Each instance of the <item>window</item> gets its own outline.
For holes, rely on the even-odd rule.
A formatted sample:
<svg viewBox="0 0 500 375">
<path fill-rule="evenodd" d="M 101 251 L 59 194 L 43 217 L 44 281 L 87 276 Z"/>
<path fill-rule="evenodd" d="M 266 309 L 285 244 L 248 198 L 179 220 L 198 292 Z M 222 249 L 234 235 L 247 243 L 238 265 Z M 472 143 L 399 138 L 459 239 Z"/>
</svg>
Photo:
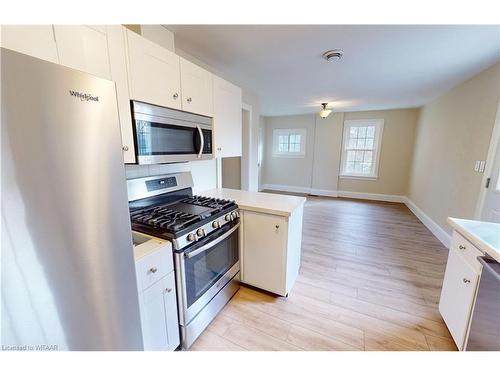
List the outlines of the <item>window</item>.
<svg viewBox="0 0 500 375">
<path fill-rule="evenodd" d="M 373 179 L 378 177 L 378 168 L 382 135 L 384 123 L 384 119 L 377 119 L 373 120 L 350 120 L 344 122 L 343 152 L 342 153 L 342 168 L 341 177 L 369 178 Z"/>
<path fill-rule="evenodd" d="M 274 129 L 273 134 L 273 153 L 275 156 L 294 157 L 305 157 L 305 147 L 306 129 Z"/>
</svg>

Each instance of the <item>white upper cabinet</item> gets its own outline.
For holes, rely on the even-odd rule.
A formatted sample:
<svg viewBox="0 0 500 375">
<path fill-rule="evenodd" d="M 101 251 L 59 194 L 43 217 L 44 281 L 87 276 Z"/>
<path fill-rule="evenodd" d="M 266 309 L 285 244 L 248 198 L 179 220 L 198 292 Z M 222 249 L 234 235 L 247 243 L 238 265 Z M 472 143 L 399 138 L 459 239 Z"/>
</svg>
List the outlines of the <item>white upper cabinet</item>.
<svg viewBox="0 0 500 375">
<path fill-rule="evenodd" d="M 108 48 L 110 68 L 111 78 L 115 82 L 116 86 L 118 109 L 121 129 L 123 153 L 125 163 L 135 163 L 135 150 L 132 119 L 130 105 L 129 86 L 126 59 L 126 45 L 125 41 L 126 35 L 126 29 L 118 24 L 111 26 L 106 26 L 106 30 L 108 41 Z"/>
<path fill-rule="evenodd" d="M 240 88 L 221 78 L 213 75 L 213 113 L 215 130 L 216 150 L 217 157 L 234 157 L 242 155 L 242 92 Z"/>
<path fill-rule="evenodd" d="M 208 116 L 213 116 L 213 89 L 212 74 L 204 69 L 180 57 L 180 64 L 182 104 L 182 110 Z"/>
<path fill-rule="evenodd" d="M 71 68 L 80 70 L 99 77 L 107 79 L 111 79 L 108 51 L 107 38 L 106 34 L 102 29 L 97 26 L 87 26 L 81 25 L 61 26 L 55 25 L 54 28 L 59 60 L 60 64 Z"/>
<path fill-rule="evenodd" d="M 7 25 L 3 25 L 1 28 L 1 46 L 24 54 L 55 63 L 59 62 L 58 58 L 56 42 L 52 25 L 23 26 Z"/>
<path fill-rule="evenodd" d="M 131 99 L 176 109 L 181 109 L 182 105 L 181 95 L 180 72 L 180 65 L 179 56 L 129 30 L 126 29 L 128 50 L 128 59 L 130 94 Z"/>
</svg>

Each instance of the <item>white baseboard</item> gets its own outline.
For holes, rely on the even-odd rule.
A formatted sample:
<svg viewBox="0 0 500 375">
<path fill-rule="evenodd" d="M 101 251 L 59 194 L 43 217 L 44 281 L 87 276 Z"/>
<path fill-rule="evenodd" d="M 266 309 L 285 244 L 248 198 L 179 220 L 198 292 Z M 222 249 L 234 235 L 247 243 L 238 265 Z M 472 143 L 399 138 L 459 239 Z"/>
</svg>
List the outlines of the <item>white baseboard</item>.
<svg viewBox="0 0 500 375">
<path fill-rule="evenodd" d="M 308 187 L 293 186 L 289 185 L 267 184 L 263 184 L 261 187 L 262 190 L 270 190 L 290 192 L 296 193 L 309 194 L 324 196 L 337 197 L 337 191 L 331 190 L 320 189 L 316 189 Z"/>
<path fill-rule="evenodd" d="M 336 197 L 338 196 L 338 192 L 334 190 L 319 189 L 311 188 L 310 190 L 310 194 L 314 195 L 323 196 Z"/>
<path fill-rule="evenodd" d="M 446 248 L 450 248 L 451 239 L 451 235 L 444 230 L 421 209 L 413 202 L 408 198 L 406 198 L 405 204 L 413 213 L 433 234 Z"/>
<path fill-rule="evenodd" d="M 390 202 L 395 202 L 402 203 L 406 202 L 406 196 L 394 195 L 381 194 L 369 193 L 360 192 L 342 191 L 338 191 L 338 197 L 341 197 L 357 199 L 372 200 Z"/>
</svg>

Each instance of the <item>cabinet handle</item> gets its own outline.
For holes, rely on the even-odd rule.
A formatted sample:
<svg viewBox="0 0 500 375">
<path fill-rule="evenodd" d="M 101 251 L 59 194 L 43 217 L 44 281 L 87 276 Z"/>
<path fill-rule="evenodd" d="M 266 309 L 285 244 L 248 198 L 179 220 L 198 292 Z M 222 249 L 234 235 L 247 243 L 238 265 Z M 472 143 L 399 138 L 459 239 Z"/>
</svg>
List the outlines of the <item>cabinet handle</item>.
<svg viewBox="0 0 500 375">
<path fill-rule="evenodd" d="M 192 102 L 192 98 L 190 96 L 188 99 L 187 97 L 187 102 L 190 103 Z"/>
<path fill-rule="evenodd" d="M 155 267 L 153 267 L 149 269 L 149 273 L 156 273 L 157 272 L 157 268 Z"/>
<path fill-rule="evenodd" d="M 167 288 L 166 287 L 165 292 L 168 293 L 172 292 L 172 288 Z"/>
<path fill-rule="evenodd" d="M 461 245 L 459 245 L 459 249 L 461 250 L 465 250 L 467 248 L 465 246 Z"/>
<path fill-rule="evenodd" d="M 175 100 L 179 97 L 178 93 L 174 93 L 176 94 L 173 94 L 173 99 L 175 99 Z"/>
<path fill-rule="evenodd" d="M 275 226 L 276 229 L 279 229 L 280 226 L 277 224 Z"/>
<path fill-rule="evenodd" d="M 125 145 L 122 147 L 123 152 L 124 151 L 128 151 L 129 149 L 129 147 Z"/>
<path fill-rule="evenodd" d="M 467 284 L 468 283 L 470 283 L 470 279 L 463 278 L 463 282 Z"/>
</svg>

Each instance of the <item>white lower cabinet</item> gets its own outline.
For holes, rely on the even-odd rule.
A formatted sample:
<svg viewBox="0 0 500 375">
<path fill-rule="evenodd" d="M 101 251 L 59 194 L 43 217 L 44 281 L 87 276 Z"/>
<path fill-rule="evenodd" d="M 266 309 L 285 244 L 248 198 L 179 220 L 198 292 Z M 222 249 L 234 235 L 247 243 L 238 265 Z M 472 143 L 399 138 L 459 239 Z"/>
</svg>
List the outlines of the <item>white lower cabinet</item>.
<svg viewBox="0 0 500 375">
<path fill-rule="evenodd" d="M 55 35 L 59 59 L 59 64 L 78 70 L 106 79 L 111 79 L 108 51 L 107 38 L 106 33 L 101 31 L 101 28 L 79 25 L 64 26 L 54 25 Z"/>
<path fill-rule="evenodd" d="M 480 268 L 476 266 L 477 260 L 473 257 L 482 254 L 456 232 L 453 235 L 452 243 L 449 252 L 439 305 L 439 310 L 459 350 L 464 350 L 470 324 L 471 315 L 473 310 L 480 273 Z"/>
<path fill-rule="evenodd" d="M 172 247 L 170 242 L 134 232 L 134 254 L 141 320 L 144 349 L 150 351 L 173 350 L 180 345 L 178 315 Z"/>
<path fill-rule="evenodd" d="M 144 349 L 149 351 L 156 350 L 174 350 L 179 344 L 179 332 L 174 272 L 172 271 L 167 275 L 141 293 L 139 299 L 140 303 L 141 319 L 143 335 Z"/>
<path fill-rule="evenodd" d="M 301 251 L 303 207 L 297 208 L 289 217 L 245 210 L 240 210 L 242 219 L 241 257 L 241 282 L 284 296 L 288 295 L 299 273 Z"/>
</svg>

